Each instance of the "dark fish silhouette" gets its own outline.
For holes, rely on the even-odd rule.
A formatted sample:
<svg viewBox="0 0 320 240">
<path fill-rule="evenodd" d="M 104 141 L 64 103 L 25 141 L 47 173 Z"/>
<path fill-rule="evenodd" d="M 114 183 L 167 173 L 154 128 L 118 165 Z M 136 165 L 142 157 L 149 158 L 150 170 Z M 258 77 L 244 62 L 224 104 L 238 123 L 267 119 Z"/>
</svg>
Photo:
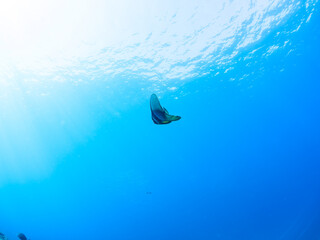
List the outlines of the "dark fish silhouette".
<svg viewBox="0 0 320 240">
<path fill-rule="evenodd" d="M 23 233 L 19 233 L 21 234 L 18 234 L 18 238 L 21 240 L 28 240 L 24 234 Z"/>
<path fill-rule="evenodd" d="M 152 115 L 152 119 L 155 124 L 168 124 L 172 122 L 172 121 L 176 121 L 181 119 L 181 117 L 179 116 L 170 115 L 168 111 L 164 108 L 161 105 L 159 101 L 157 96 L 154 94 L 152 94 L 150 98 L 150 106 Z"/>
<path fill-rule="evenodd" d="M 6 236 L 2 233 L 0 231 L 0 240 L 7 240 Z"/>
</svg>

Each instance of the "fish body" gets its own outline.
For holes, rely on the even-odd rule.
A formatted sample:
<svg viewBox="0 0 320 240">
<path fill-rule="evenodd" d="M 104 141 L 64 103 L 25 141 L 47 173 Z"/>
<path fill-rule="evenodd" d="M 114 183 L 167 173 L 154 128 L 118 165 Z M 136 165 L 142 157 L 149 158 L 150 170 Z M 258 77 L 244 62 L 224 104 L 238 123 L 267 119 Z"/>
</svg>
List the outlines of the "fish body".
<svg viewBox="0 0 320 240">
<path fill-rule="evenodd" d="M 0 240 L 8 240 L 8 239 L 4 234 L 0 232 Z"/>
<path fill-rule="evenodd" d="M 27 240 L 26 236 L 22 233 L 20 233 L 19 235 L 18 233 L 18 238 L 21 240 Z"/>
<path fill-rule="evenodd" d="M 162 124 L 168 124 L 172 122 L 172 121 L 176 121 L 182 118 L 179 116 L 170 115 L 168 111 L 164 108 L 161 105 L 158 98 L 155 94 L 152 94 L 150 98 L 150 106 L 152 117 L 152 119 L 154 123 L 159 125 Z"/>
</svg>

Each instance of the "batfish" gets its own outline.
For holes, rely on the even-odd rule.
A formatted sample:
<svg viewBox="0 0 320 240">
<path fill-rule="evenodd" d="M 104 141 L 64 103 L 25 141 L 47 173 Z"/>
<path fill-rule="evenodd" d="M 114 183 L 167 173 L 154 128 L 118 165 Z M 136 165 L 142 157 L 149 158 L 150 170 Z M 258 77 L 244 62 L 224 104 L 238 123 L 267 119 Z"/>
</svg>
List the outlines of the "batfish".
<svg viewBox="0 0 320 240">
<path fill-rule="evenodd" d="M 168 111 L 163 107 L 161 105 L 158 98 L 155 94 L 152 94 L 150 98 L 150 107 L 152 115 L 152 119 L 155 124 L 168 124 L 172 122 L 172 121 L 176 121 L 181 119 L 181 117 L 179 116 L 170 115 Z"/>
<path fill-rule="evenodd" d="M 0 240 L 8 240 L 8 239 L 4 234 L 0 232 Z"/>
<path fill-rule="evenodd" d="M 21 240 L 27 240 L 26 236 L 22 233 L 20 233 L 19 235 L 18 233 L 18 238 Z"/>
</svg>

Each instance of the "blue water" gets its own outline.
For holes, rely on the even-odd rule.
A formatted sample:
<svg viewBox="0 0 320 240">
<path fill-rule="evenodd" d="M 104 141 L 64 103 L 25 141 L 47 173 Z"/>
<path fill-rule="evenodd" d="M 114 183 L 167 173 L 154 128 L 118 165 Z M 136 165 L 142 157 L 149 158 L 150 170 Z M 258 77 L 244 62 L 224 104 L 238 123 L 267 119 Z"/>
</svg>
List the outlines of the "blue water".
<svg viewBox="0 0 320 240">
<path fill-rule="evenodd" d="M 303 7 L 266 33 L 260 40 L 248 45 L 229 61 L 218 66 L 216 62 L 203 63 L 195 75 L 182 82 L 178 78 L 156 86 L 145 81 L 139 81 L 139 75 L 129 71 L 122 75 L 114 75 L 110 84 L 103 73 L 96 75 L 95 80 L 83 84 L 65 83 L 51 88 L 49 83 L 41 89 L 51 93 L 45 98 L 31 96 L 24 90 L 29 88 L 21 80 L 29 74 L 19 72 L 14 75 L 17 87 L 14 95 L 1 99 L 0 133 L 0 231 L 14 240 L 20 231 L 32 240 L 75 239 L 101 239 L 124 240 L 140 239 L 167 240 L 175 239 L 270 240 L 315 240 L 320 238 L 320 74 L 320 20 L 318 2 L 311 18 L 306 22 L 308 15 Z M 152 93 L 157 93 L 161 102 L 172 114 L 181 116 L 182 120 L 166 125 L 156 125 L 152 122 L 148 99 Z M 289 44 L 269 54 L 270 47 L 288 40 Z M 302 18 L 304 22 L 298 31 L 292 32 L 300 23 Z M 39 89 L 32 89 L 35 95 Z M 231 52 L 225 51 L 226 57 Z"/>
</svg>

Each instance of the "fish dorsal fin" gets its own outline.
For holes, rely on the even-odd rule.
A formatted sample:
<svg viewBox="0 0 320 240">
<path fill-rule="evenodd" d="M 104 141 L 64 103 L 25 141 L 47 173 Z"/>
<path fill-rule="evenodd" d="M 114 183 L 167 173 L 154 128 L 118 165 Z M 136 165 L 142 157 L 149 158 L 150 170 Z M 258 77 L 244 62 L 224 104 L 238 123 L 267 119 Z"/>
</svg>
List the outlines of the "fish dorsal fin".
<svg viewBox="0 0 320 240">
<path fill-rule="evenodd" d="M 166 108 L 163 107 L 163 109 L 165 112 L 165 113 L 169 115 L 169 113 Z"/>
</svg>

